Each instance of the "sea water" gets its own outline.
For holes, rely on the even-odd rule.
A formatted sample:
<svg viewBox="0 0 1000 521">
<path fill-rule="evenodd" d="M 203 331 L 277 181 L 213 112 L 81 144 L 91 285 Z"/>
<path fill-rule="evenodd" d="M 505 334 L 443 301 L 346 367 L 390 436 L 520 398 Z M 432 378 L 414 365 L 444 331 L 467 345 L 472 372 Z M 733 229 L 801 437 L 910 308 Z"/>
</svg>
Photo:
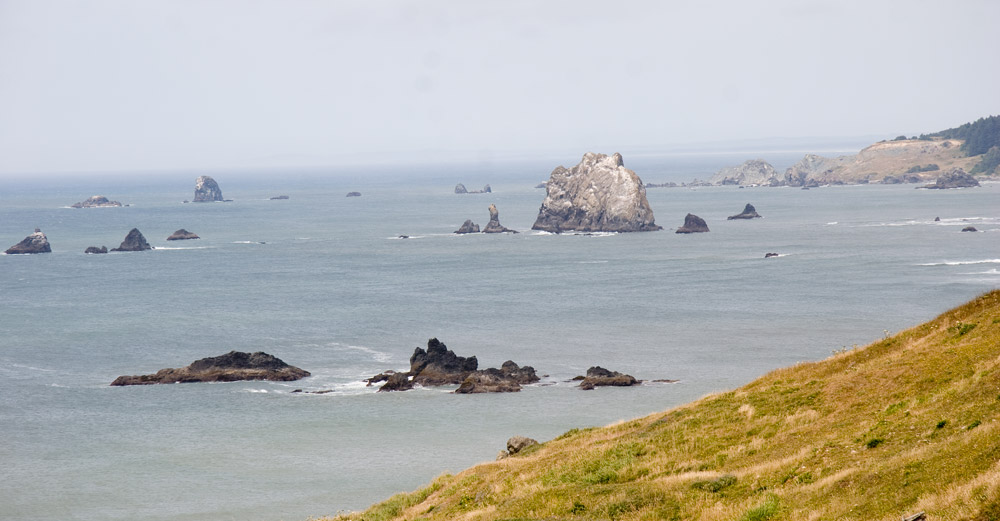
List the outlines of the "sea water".
<svg viewBox="0 0 1000 521">
<path fill-rule="evenodd" d="M 817 359 L 913 326 L 1000 284 L 1000 184 L 960 190 L 915 190 L 913 185 L 833 186 L 813 189 L 710 187 L 649 189 L 648 198 L 663 231 L 650 233 L 555 235 L 530 231 L 545 192 L 533 186 L 546 180 L 553 163 L 499 162 L 491 164 L 271 173 L 212 172 L 231 202 L 190 204 L 196 172 L 85 176 L 59 180 L 7 180 L 0 187 L 0 247 L 9 247 L 40 226 L 54 249 L 48 254 L 0 257 L 0 520 L 294 520 L 356 509 L 494 457 L 512 435 L 548 440 L 571 428 L 603 425 L 675 407 L 709 393 L 737 387 L 775 368 Z M 481 367 L 497 367 L 507 359 L 536 368 L 543 381 L 514 394 L 454 395 L 448 387 L 379 394 L 361 380 L 388 369 L 405 370 L 413 350 L 435 336 L 461 356 L 477 356 Z M 266 351 L 314 375 L 294 383 L 253 382 L 109 387 L 118 375 L 150 373 L 230 351 Z M 732 157 L 646 157 L 627 163 L 650 183 L 708 177 Z M 594 365 L 666 383 L 580 392 L 569 380 Z M 136 226 L 156 249 L 144 252 L 84 255 L 87 245 L 115 247 Z M 520 234 L 453 235 L 466 218 L 485 226 L 491 202 L 499 208 L 501 223 Z M 97 193 L 130 205 L 122 208 L 72 209 L 67 206 Z M 710 234 L 673 234 L 689 211 L 707 220 Z M 750 201 L 764 218 L 727 221 Z M 458 181 L 475 190 L 490 182 L 493 194 L 453 194 Z M 179 227 L 199 234 L 199 241 L 165 241 Z M 972 224 L 980 233 L 959 232 Z"/>
</svg>

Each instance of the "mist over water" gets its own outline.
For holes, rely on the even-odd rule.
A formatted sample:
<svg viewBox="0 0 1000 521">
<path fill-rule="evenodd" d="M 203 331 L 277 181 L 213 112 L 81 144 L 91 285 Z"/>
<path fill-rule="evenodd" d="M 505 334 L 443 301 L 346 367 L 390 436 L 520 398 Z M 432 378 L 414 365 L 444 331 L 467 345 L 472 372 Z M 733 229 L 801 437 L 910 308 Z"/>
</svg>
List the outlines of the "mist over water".
<svg viewBox="0 0 1000 521">
<path fill-rule="evenodd" d="M 989 289 L 1000 287 L 1000 184 L 961 190 L 914 190 L 912 185 L 826 187 L 812 190 L 732 187 L 651 189 L 646 192 L 662 232 L 613 235 L 551 235 L 529 231 L 545 193 L 536 187 L 557 164 L 533 161 L 429 168 L 383 167 L 378 176 L 365 168 L 325 177 L 314 171 L 212 173 L 231 203 L 188 204 L 197 173 L 170 173 L 123 182 L 109 176 L 5 183 L 0 194 L 0 246 L 7 248 L 39 226 L 53 245 L 50 255 L 0 256 L 0 478 L 0 519 L 89 520 L 299 519 L 365 507 L 398 491 L 413 490 L 436 476 L 492 459 L 511 435 L 548 440 L 571 428 L 599 425 L 663 410 L 749 381 L 777 367 L 824 358 L 832 352 L 918 324 Z M 543 382 L 515 394 L 459 396 L 440 388 L 377 394 L 360 380 L 387 369 L 407 369 L 409 354 L 435 336 L 462 356 L 477 355 L 481 367 L 498 367 L 505 359 L 535 367 Z M 109 388 L 118 375 L 148 373 L 234 350 L 265 351 L 314 374 L 298 383 L 252 382 Z M 707 155 L 664 158 L 624 157 L 646 182 L 690 181 L 743 159 Z M 566 381 L 596 364 L 644 379 L 677 379 L 679 383 L 582 392 Z M 143 231 L 153 251 L 89 256 L 82 253 L 88 245 L 116 247 L 133 226 Z M 484 226 L 492 202 L 514 235 L 453 235 L 466 218 Z M 66 209 L 96 193 L 130 205 L 124 208 Z M 674 235 L 689 211 L 708 221 L 709 234 Z M 764 218 L 751 221 L 726 221 L 749 201 Z M 453 195 L 458 181 L 475 190 L 489 183 L 493 194 Z M 197 241 L 164 241 L 178 227 L 199 234 Z M 767 158 L 780 170 L 802 156 Z M 334 391 L 323 395 L 294 394 L 294 389 Z M 970 223 L 981 233 L 959 232 Z"/>
</svg>

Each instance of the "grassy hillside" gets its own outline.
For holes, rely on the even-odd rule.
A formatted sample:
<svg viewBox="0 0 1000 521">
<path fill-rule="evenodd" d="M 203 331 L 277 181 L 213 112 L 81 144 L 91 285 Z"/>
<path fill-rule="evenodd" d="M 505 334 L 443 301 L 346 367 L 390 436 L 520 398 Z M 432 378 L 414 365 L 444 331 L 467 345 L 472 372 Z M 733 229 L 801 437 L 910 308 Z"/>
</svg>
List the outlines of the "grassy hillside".
<svg viewBox="0 0 1000 521">
<path fill-rule="evenodd" d="M 422 490 L 396 496 L 363 512 L 330 519 L 359 520 L 734 520 L 895 520 L 925 510 L 930 521 L 951 520 L 983 521 L 1000 519 L 1000 326 L 1000 291 L 993 291 L 917 327 L 865 347 L 839 353 L 826 360 L 777 370 L 740 389 L 711 396 L 666 412 L 602 428 L 574 430 L 518 456 L 474 467 L 456 475 L 442 476 Z"/>
</svg>

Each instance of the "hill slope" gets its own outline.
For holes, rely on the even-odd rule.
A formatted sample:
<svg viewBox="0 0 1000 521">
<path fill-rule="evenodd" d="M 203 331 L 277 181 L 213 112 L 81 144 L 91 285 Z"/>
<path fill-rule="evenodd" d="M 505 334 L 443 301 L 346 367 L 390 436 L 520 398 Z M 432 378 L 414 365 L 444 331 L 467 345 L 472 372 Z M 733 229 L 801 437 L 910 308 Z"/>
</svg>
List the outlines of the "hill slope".
<svg viewBox="0 0 1000 521">
<path fill-rule="evenodd" d="M 710 396 L 670 411 L 598 429 L 573 430 L 522 455 L 474 467 L 454 476 L 443 476 L 421 491 L 398 495 L 366 511 L 341 518 L 355 520 L 542 520 L 821 520 L 898 520 L 903 516 L 926 510 L 928 520 L 1000 520 L 1000 344 L 1000 291 L 993 291 L 919 326 L 862 348 L 837 354 L 826 360 L 777 370 L 737 390 Z"/>
</svg>

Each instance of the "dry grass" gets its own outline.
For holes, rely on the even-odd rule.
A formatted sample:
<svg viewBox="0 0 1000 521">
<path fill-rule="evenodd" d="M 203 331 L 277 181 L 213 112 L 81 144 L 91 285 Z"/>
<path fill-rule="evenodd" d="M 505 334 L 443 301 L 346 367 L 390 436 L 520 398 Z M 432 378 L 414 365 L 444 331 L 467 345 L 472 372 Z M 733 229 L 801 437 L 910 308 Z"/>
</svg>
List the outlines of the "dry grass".
<svg viewBox="0 0 1000 521">
<path fill-rule="evenodd" d="M 602 428 L 570 431 L 527 455 L 476 466 L 455 476 L 444 476 L 422 491 L 397 496 L 362 513 L 333 518 L 347 520 L 615 520 L 694 519 L 708 521 L 815 520 L 897 520 L 904 515 L 926 510 L 929 520 L 983 521 L 1000 517 L 1000 325 L 1000 291 L 995 291 L 891 338 L 814 363 L 777 370 L 736 391 L 712 395 L 670 411 Z"/>
</svg>

